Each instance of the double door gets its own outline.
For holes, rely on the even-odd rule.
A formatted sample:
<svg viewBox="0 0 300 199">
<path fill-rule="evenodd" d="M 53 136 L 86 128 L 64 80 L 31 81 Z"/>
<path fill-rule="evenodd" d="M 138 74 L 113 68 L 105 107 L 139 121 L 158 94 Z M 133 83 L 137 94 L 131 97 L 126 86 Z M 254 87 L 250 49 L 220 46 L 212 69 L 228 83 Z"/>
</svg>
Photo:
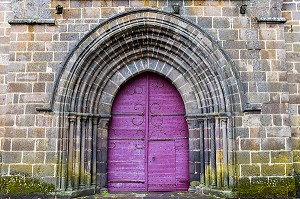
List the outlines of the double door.
<svg viewBox="0 0 300 199">
<path fill-rule="evenodd" d="M 109 191 L 186 191 L 189 185 L 188 181 L 189 177 L 188 166 L 188 134 L 186 121 L 184 117 L 185 114 L 184 105 L 180 95 L 176 89 L 169 81 L 162 77 L 152 73 L 144 73 L 137 76 L 122 86 L 115 99 L 112 109 L 112 119 L 109 127 L 108 142 L 108 185 Z"/>
</svg>

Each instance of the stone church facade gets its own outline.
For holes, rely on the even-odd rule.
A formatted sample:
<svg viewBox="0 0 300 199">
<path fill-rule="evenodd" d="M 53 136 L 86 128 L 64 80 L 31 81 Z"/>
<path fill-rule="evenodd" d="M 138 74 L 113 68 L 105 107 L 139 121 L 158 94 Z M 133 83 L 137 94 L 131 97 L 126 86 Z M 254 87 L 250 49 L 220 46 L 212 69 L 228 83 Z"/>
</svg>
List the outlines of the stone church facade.
<svg viewBox="0 0 300 199">
<path fill-rule="evenodd" d="M 110 161 L 110 157 L 118 157 L 116 131 L 112 126 L 113 118 L 119 117 L 112 110 L 114 101 L 125 86 L 147 73 L 163 78 L 175 87 L 182 99 L 186 127 L 186 145 L 179 145 L 186 149 L 187 159 L 174 152 L 176 181 L 164 184 L 174 184 L 170 190 L 176 190 L 185 183 L 198 181 L 208 189 L 231 190 L 242 184 L 252 184 L 261 181 L 269 184 L 275 181 L 292 182 L 300 173 L 300 106 L 299 82 L 300 76 L 300 4 L 299 0 L 170 0 L 166 1 L 156 0 L 139 1 L 135 0 L 2 0 L 0 4 L 0 163 L 1 176 L 24 173 L 55 185 L 57 192 L 75 194 L 82 192 L 91 193 L 112 186 L 135 190 L 135 185 L 141 183 L 144 191 L 152 190 L 148 178 L 155 176 L 148 167 L 154 157 L 150 158 L 151 132 L 147 126 L 143 131 L 136 123 L 138 117 L 144 118 L 139 124 L 149 121 L 149 127 L 153 117 L 161 117 L 158 122 L 168 121 L 165 116 L 179 116 L 160 112 L 156 115 L 150 110 L 163 111 L 162 104 L 153 104 L 141 112 L 138 104 L 131 103 L 142 90 L 139 86 L 133 86 L 130 101 L 133 113 L 126 113 L 135 132 L 145 133 L 146 138 L 142 137 L 143 147 L 133 144 L 136 150 L 144 149 L 145 156 L 137 161 L 145 162 L 142 173 L 147 178 L 128 180 L 122 173 L 120 179 L 108 174 L 113 165 Z M 158 89 L 163 85 L 158 82 L 149 84 Z M 135 143 L 136 139 L 126 137 L 126 143 Z M 189 174 L 186 178 L 180 171 L 186 169 Z M 174 151 L 179 151 L 177 143 L 176 138 Z M 159 140 L 172 140 L 158 136 Z M 121 127 L 126 130 L 126 122 Z M 110 140 L 116 139 L 113 145 Z M 136 153 L 131 151 L 128 156 Z M 62 5 L 63 11 L 58 10 Z"/>
</svg>

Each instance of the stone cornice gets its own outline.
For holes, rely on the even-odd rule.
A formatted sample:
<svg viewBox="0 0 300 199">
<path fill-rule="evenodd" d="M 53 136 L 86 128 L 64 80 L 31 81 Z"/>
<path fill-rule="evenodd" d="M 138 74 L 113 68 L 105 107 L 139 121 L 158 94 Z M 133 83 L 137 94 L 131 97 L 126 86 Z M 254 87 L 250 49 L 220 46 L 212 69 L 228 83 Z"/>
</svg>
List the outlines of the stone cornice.
<svg viewBox="0 0 300 199">
<path fill-rule="evenodd" d="M 15 24 L 26 24 L 30 25 L 35 24 L 42 24 L 55 25 L 55 19 L 12 19 L 14 20 L 9 20 L 8 23 L 12 25 Z"/>
</svg>

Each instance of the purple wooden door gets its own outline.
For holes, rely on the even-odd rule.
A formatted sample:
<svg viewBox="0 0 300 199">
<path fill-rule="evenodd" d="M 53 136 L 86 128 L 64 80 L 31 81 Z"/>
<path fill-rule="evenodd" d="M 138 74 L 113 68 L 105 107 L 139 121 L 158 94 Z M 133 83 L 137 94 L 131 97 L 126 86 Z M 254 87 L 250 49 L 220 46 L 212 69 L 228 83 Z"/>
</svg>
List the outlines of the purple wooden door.
<svg viewBox="0 0 300 199">
<path fill-rule="evenodd" d="M 112 109 L 112 120 L 109 128 L 108 155 L 108 187 L 110 191 L 184 191 L 188 189 L 188 138 L 187 125 L 184 116 L 185 112 L 183 103 L 181 97 L 175 87 L 168 81 L 162 77 L 151 73 L 143 73 L 125 84 L 120 90 L 114 102 Z"/>
</svg>

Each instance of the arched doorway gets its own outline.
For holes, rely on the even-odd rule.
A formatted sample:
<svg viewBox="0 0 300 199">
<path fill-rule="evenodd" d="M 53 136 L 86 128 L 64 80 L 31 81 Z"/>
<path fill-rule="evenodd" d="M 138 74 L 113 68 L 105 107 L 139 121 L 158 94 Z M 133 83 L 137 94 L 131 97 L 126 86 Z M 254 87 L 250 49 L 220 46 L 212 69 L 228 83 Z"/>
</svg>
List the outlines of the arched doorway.
<svg viewBox="0 0 300 199">
<path fill-rule="evenodd" d="M 221 46 L 201 28 L 181 17 L 173 14 L 149 9 L 138 9 L 121 14 L 109 19 L 101 24 L 82 39 L 71 53 L 58 75 L 50 105 L 52 110 L 57 116 L 59 136 L 58 144 L 60 153 L 57 171 L 57 189 L 75 192 L 92 191 L 97 191 L 108 186 L 108 139 L 109 123 L 112 118 L 112 106 L 120 87 L 126 82 L 144 72 L 150 71 L 167 78 L 176 87 L 183 101 L 188 125 L 189 157 L 189 181 L 200 181 L 204 186 L 226 188 L 234 185 L 236 176 L 234 157 L 235 145 L 235 130 L 233 124 L 242 112 L 242 103 L 241 87 L 233 65 Z"/>
<path fill-rule="evenodd" d="M 108 187 L 109 191 L 186 191 L 189 185 L 188 154 L 188 130 L 187 123 L 184 117 L 185 113 L 184 105 L 180 95 L 176 89 L 169 81 L 162 77 L 153 73 L 147 72 L 134 77 L 121 88 L 114 101 L 112 109 L 112 116 L 108 134 Z"/>
</svg>

